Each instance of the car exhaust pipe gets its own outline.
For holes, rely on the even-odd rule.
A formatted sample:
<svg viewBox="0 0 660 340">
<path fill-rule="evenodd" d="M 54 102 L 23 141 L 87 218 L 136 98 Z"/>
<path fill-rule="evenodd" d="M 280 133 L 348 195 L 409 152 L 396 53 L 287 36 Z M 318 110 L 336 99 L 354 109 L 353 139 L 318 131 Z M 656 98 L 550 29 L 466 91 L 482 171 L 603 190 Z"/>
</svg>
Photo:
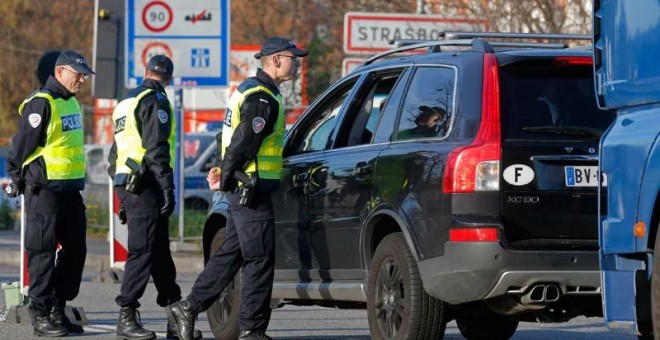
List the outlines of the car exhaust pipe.
<svg viewBox="0 0 660 340">
<path fill-rule="evenodd" d="M 521 297 L 521 302 L 525 304 L 537 304 L 544 303 L 546 290 L 546 285 L 536 285 L 531 288 L 529 292 L 525 294 Z"/>
<path fill-rule="evenodd" d="M 558 301 L 560 297 L 561 293 L 557 285 L 551 285 L 539 284 L 532 287 L 529 292 L 521 296 L 521 302 L 526 305 L 541 304 L 545 304 Z"/>
<path fill-rule="evenodd" d="M 544 298 L 546 302 L 554 302 L 558 301 L 560 296 L 560 292 L 559 288 L 555 285 L 549 285 L 545 287 L 544 296 Z"/>
</svg>

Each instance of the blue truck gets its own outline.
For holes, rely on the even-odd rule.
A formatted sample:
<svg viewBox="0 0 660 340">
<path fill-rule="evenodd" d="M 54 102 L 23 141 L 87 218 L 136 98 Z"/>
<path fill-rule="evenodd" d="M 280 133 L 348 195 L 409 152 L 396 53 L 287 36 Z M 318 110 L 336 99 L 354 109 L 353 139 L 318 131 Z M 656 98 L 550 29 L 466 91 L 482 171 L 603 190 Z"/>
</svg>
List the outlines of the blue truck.
<svg viewBox="0 0 660 340">
<path fill-rule="evenodd" d="M 593 22 L 595 89 L 599 107 L 617 111 L 617 118 L 601 138 L 600 167 L 606 181 L 600 188 L 607 191 L 606 202 L 601 202 L 599 239 L 604 319 L 608 328 L 616 332 L 637 335 L 642 339 L 660 339 L 660 235 L 658 231 L 660 218 L 660 102 L 660 0 L 595 0 Z"/>
</svg>

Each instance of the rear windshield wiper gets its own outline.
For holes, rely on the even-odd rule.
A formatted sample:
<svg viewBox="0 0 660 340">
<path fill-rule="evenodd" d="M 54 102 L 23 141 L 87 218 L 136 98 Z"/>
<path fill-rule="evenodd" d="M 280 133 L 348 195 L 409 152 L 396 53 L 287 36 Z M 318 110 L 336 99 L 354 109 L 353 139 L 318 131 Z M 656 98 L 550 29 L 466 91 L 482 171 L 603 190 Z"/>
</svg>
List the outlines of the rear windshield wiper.
<svg viewBox="0 0 660 340">
<path fill-rule="evenodd" d="M 532 127 L 525 127 L 521 130 L 528 132 L 539 133 L 545 133 L 561 135 L 569 135 L 589 137 L 600 138 L 603 132 L 594 128 L 583 127 L 573 126 L 534 126 Z"/>
</svg>

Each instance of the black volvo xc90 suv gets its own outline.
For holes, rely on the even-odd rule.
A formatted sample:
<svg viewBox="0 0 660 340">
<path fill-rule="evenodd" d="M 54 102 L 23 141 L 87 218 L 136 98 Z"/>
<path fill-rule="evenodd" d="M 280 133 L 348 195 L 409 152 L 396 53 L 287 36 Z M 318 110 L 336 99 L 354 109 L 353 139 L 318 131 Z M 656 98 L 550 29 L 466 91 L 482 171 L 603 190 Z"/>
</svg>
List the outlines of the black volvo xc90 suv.
<svg viewBox="0 0 660 340">
<path fill-rule="evenodd" d="M 513 335 L 520 321 L 562 322 L 579 315 L 602 316 L 597 251 L 597 182 L 607 180 L 598 174 L 598 138 L 613 120 L 614 114 L 599 112 L 594 97 L 591 47 L 568 48 L 559 41 L 591 38 L 584 36 L 537 34 L 451 33 L 438 41 L 401 41 L 398 48 L 375 56 L 330 87 L 306 111 L 287 134 L 284 152 L 284 168 L 280 189 L 274 195 L 276 218 L 276 266 L 272 305 L 293 304 L 367 309 L 373 339 L 441 339 L 447 322 L 455 319 L 462 334 L 469 339 L 506 339 Z M 230 287 L 208 312 L 212 331 L 218 338 L 235 337 L 238 331 L 238 293 L 237 285 Z M 224 237 L 224 222 L 229 211 L 219 192 L 205 226 L 204 245 L 205 257 L 220 247 Z M 530 43 L 520 39 L 541 38 L 546 43 Z M 413 51 L 426 53 L 398 54 Z"/>
</svg>

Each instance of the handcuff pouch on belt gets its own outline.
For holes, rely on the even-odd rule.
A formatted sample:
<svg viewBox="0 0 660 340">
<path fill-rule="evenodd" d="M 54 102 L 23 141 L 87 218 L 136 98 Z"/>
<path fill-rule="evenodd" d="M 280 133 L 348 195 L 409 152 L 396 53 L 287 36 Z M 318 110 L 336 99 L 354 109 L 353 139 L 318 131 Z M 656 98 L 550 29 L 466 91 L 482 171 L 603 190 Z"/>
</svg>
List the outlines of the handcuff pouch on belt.
<svg viewBox="0 0 660 340">
<path fill-rule="evenodd" d="M 139 166 L 136 161 L 128 157 L 125 163 L 132 171 L 128 176 L 126 186 L 126 191 L 130 193 L 137 194 L 142 190 L 140 185 L 146 171 L 146 168 L 144 160 Z"/>
</svg>

